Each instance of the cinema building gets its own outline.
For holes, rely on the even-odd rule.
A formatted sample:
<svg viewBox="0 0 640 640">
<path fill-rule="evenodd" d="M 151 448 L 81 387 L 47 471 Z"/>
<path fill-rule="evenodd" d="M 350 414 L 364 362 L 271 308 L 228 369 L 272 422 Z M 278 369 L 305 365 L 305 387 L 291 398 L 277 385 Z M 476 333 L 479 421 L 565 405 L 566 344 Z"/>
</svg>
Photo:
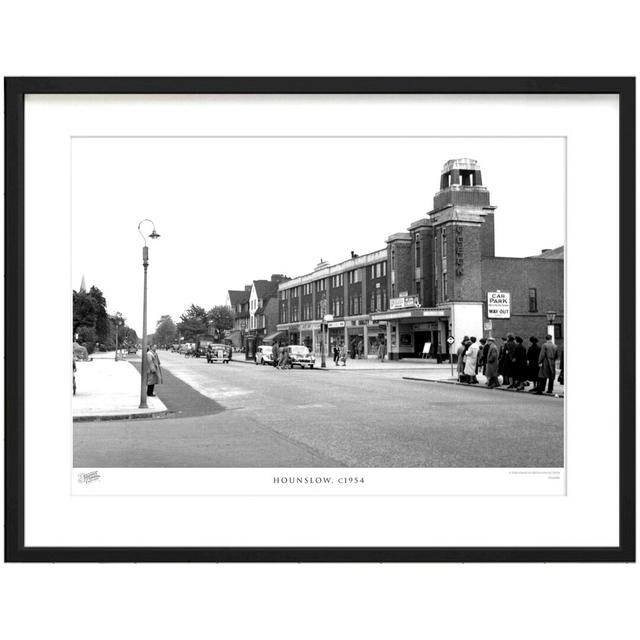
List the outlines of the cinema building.
<svg viewBox="0 0 640 640">
<path fill-rule="evenodd" d="M 482 175 L 477 161 L 465 158 L 447 161 L 442 170 L 439 189 L 434 197 L 432 210 L 423 218 L 412 223 L 406 232 L 390 235 L 383 249 L 361 256 L 353 254 L 348 260 L 332 265 L 321 261 L 312 272 L 281 283 L 278 288 L 279 306 L 279 331 L 286 333 L 290 342 L 305 345 L 319 353 L 322 321 L 326 318 L 330 340 L 363 342 L 365 356 L 375 352 L 383 340 L 390 358 L 417 357 L 425 353 L 440 360 L 448 354 L 450 335 L 457 344 L 465 336 L 502 336 L 511 331 L 527 340 L 531 335 L 543 340 L 551 323 L 556 342 L 562 345 L 564 317 L 564 247 L 542 251 L 539 255 L 523 258 L 496 257 L 495 252 L 495 206 L 491 205 L 489 191 L 482 183 Z"/>
</svg>

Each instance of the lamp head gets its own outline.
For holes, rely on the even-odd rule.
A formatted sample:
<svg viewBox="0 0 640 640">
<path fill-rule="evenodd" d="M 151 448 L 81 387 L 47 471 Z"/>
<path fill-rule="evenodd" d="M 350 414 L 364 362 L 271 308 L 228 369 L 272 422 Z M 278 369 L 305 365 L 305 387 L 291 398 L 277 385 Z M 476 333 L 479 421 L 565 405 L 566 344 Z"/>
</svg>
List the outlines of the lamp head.
<svg viewBox="0 0 640 640">
<path fill-rule="evenodd" d="M 159 238 L 160 236 L 161 235 L 156 232 L 155 227 L 152 232 L 149 236 L 150 238 L 155 239 Z"/>
</svg>

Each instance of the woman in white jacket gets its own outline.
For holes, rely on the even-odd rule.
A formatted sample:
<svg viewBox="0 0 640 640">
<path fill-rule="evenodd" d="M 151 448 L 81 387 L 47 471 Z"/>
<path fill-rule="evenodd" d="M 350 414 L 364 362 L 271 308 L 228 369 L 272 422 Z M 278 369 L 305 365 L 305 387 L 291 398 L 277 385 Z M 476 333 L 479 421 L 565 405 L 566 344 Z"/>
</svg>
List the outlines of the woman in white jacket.
<svg viewBox="0 0 640 640">
<path fill-rule="evenodd" d="M 476 375 L 476 369 L 479 350 L 479 345 L 478 345 L 475 337 L 471 336 L 470 339 L 471 343 L 466 352 L 465 357 L 465 363 L 464 374 L 469 377 L 470 384 L 479 384 Z"/>
</svg>

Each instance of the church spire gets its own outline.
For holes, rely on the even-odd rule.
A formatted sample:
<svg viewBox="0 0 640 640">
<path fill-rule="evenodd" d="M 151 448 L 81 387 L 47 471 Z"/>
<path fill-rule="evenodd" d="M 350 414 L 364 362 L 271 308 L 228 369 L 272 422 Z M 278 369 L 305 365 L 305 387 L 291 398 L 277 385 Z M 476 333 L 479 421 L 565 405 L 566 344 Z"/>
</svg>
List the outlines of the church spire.
<svg viewBox="0 0 640 640">
<path fill-rule="evenodd" d="M 86 293 L 86 290 L 85 277 L 83 273 L 79 292 L 82 293 Z"/>
</svg>

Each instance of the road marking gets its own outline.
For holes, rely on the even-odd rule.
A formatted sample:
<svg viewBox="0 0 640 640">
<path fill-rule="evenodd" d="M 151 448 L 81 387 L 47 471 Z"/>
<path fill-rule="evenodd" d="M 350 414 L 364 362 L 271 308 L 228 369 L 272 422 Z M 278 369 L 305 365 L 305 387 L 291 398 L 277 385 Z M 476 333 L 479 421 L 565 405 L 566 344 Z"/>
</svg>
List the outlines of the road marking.
<svg viewBox="0 0 640 640">
<path fill-rule="evenodd" d="M 210 369 L 198 370 L 188 366 L 165 361 L 162 366 L 201 394 L 213 400 L 222 400 L 251 394 L 255 392 L 249 389 L 223 384 L 218 379 L 212 378 L 204 372 Z"/>
</svg>

